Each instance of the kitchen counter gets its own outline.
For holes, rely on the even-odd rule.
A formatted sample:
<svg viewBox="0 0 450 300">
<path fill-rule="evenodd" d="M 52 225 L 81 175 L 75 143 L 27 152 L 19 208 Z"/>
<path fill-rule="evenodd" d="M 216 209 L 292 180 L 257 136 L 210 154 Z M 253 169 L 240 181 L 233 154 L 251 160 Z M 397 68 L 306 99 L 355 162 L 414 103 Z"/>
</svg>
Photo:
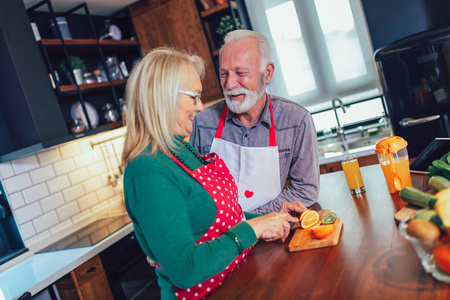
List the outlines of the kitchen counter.
<svg viewBox="0 0 450 300">
<path fill-rule="evenodd" d="M 93 246 L 39 253 L 35 254 L 0 273 L 0 299 L 15 299 L 28 291 L 33 295 L 44 289 L 71 271 L 120 240 L 134 230 L 132 223 L 129 223 Z"/>
<path fill-rule="evenodd" d="M 398 192 L 390 194 L 381 169 L 377 166 L 368 166 L 360 168 L 367 191 L 363 194 L 352 196 L 349 191 L 343 171 L 320 175 L 320 190 L 318 202 L 311 208 L 315 210 L 329 209 L 342 219 L 343 226 L 339 242 L 336 246 L 293 252 L 289 252 L 287 248 L 294 233 L 294 229 L 284 243 L 279 241 L 271 242 L 259 241 L 252 250 L 209 299 L 325 299 L 382 299 L 386 300 L 409 299 L 450 299 L 450 285 L 436 280 L 429 274 L 425 272 L 416 253 L 410 243 L 399 234 L 394 215 L 407 204 L 400 199 Z M 429 189 L 427 178 L 423 175 L 412 174 L 413 186 L 424 191 Z"/>
</svg>

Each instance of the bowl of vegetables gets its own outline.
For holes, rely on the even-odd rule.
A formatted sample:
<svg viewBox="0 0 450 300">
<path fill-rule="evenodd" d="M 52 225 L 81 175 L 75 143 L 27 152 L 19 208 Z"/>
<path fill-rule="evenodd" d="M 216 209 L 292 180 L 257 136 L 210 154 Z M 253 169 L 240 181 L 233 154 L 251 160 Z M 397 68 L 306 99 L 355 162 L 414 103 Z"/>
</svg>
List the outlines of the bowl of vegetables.
<svg viewBox="0 0 450 300">
<path fill-rule="evenodd" d="M 430 206 L 422 209 L 402 220 L 399 224 L 399 231 L 401 235 L 411 243 L 417 254 L 425 271 L 438 280 L 445 282 L 450 283 L 450 193 L 450 189 L 445 189 L 438 192 L 434 197 L 435 201 L 430 201 Z"/>
</svg>

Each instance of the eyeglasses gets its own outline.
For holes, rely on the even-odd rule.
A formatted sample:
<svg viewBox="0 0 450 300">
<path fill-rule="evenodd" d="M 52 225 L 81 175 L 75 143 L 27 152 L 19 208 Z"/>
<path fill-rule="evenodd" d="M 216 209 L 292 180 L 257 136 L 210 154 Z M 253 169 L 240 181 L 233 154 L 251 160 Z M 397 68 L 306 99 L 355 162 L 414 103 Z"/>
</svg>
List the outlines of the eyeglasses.
<svg viewBox="0 0 450 300">
<path fill-rule="evenodd" d="M 179 93 L 184 94 L 190 96 L 194 98 L 194 103 L 196 106 L 201 99 L 201 93 L 197 93 L 185 91 L 181 91 L 180 89 Z"/>
</svg>

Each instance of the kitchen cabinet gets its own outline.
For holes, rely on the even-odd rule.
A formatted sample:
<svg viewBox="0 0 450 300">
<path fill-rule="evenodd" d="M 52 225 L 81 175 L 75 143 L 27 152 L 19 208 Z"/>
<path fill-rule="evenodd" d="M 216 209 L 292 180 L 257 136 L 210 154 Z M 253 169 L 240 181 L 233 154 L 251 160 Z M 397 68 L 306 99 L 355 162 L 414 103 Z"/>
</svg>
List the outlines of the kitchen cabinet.
<svg viewBox="0 0 450 300">
<path fill-rule="evenodd" d="M 50 0 L 44 0 L 27 10 L 22 1 L 0 0 L 0 61 L 2 68 L 0 79 L 0 162 L 11 160 L 20 156 L 86 136 L 109 130 L 123 125 L 121 120 L 120 109 L 127 77 L 115 79 L 109 75 L 105 61 L 108 56 L 114 56 L 130 70 L 135 60 L 141 56 L 140 48 L 126 10 L 108 18 L 117 23 L 122 32 L 122 40 L 99 40 L 96 32 L 103 28 L 107 17 L 89 16 L 87 5 L 83 3 L 64 13 L 53 13 Z M 70 56 L 78 56 L 83 59 L 88 71 L 103 69 L 104 81 L 100 83 L 83 84 L 71 83 L 59 68 L 62 61 L 68 61 Z M 50 29 L 49 20 L 63 14 L 67 19 L 73 39 L 69 40 L 55 39 Z M 109 102 L 117 113 L 116 122 L 104 118 L 102 108 Z M 70 130 L 74 115 L 85 120 L 85 130 L 81 132 Z M 36 23 L 41 39 L 37 42 L 29 22 Z M 46 11 L 40 8 L 45 4 L 50 8 Z M 74 13 L 85 9 L 85 15 Z M 91 121 L 96 118 L 96 127 Z"/>
<path fill-rule="evenodd" d="M 197 10 L 195 0 L 142 0 L 130 6 L 129 9 L 136 33 L 143 53 L 146 53 L 157 47 L 166 46 L 171 46 L 194 53 L 200 56 L 204 59 L 206 66 L 206 71 L 205 76 L 202 81 L 203 88 L 202 95 L 202 101 L 205 103 L 216 100 L 223 97 L 212 58 L 209 51 L 208 45 Z"/>
<path fill-rule="evenodd" d="M 330 173 L 332 172 L 341 171 L 343 170 L 340 161 L 335 162 L 321 165 L 320 166 L 320 174 Z M 360 167 L 377 164 L 379 163 L 378 158 L 376 154 L 372 155 L 371 155 L 360 157 L 358 157 L 358 162 Z"/>
<path fill-rule="evenodd" d="M 236 29 L 252 29 L 248 16 L 245 4 L 244 2 L 239 0 L 235 1 L 225 0 L 227 1 L 215 1 L 221 4 L 210 5 L 206 10 L 204 4 L 202 4 L 203 1 L 198 0 L 197 5 L 202 24 L 208 43 L 209 48 L 213 59 L 217 62 L 219 54 L 219 50 L 223 43 L 223 36 L 229 31 Z"/>
<path fill-rule="evenodd" d="M 100 258 L 98 255 L 92 258 L 59 280 L 55 284 L 62 300 L 83 299 L 93 299 L 100 300 L 104 299 L 107 300 L 114 299 Z"/>
</svg>

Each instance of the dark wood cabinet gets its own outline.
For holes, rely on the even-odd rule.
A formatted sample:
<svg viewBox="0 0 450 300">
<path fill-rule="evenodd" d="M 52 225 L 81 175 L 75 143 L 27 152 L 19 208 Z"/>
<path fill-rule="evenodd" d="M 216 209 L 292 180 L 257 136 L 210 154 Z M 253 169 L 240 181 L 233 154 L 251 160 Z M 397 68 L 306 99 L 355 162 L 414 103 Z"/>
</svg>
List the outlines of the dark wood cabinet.
<svg viewBox="0 0 450 300">
<path fill-rule="evenodd" d="M 203 88 L 202 95 L 202 99 L 204 103 L 216 100 L 223 97 L 212 58 L 210 54 L 207 42 L 198 13 L 195 0 L 143 0 L 134 4 L 129 7 L 135 30 L 141 46 L 142 52 L 146 53 L 157 47 L 164 46 L 171 46 L 194 53 L 202 57 L 206 64 L 206 73 L 202 82 Z"/>
<path fill-rule="evenodd" d="M 60 297 L 63 300 L 93 299 L 100 300 L 107 300 L 114 299 L 100 257 L 97 255 L 74 270 L 59 280 L 55 283 Z"/>
</svg>

